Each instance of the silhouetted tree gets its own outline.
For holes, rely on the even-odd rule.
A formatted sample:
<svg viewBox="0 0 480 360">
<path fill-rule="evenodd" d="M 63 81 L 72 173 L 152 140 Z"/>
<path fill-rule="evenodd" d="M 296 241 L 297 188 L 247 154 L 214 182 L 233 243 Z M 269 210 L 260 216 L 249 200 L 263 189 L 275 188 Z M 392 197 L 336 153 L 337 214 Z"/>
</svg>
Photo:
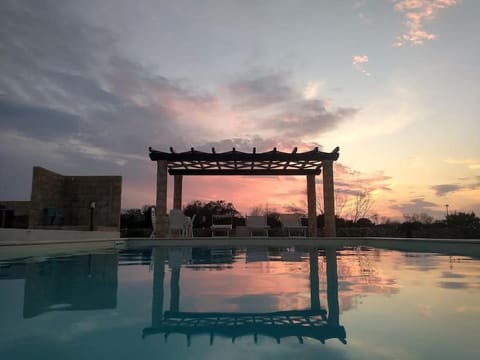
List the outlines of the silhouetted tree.
<svg viewBox="0 0 480 360">
<path fill-rule="evenodd" d="M 195 200 L 184 207 L 183 211 L 186 216 L 193 217 L 193 215 L 196 215 L 193 226 L 196 227 L 207 227 L 211 226 L 212 220 L 212 215 L 221 215 L 230 214 L 234 217 L 240 215 L 231 202 L 227 202 L 223 200 L 204 202 L 197 200 Z"/>
<path fill-rule="evenodd" d="M 408 222 L 417 222 L 421 224 L 429 224 L 433 223 L 434 219 L 434 218 L 426 213 L 416 213 L 409 215 L 410 214 L 405 214 L 403 215 L 407 223 Z"/>
<path fill-rule="evenodd" d="M 370 227 L 374 226 L 374 224 L 370 219 L 366 218 L 361 218 L 356 221 L 356 224 L 361 227 Z"/>
<path fill-rule="evenodd" d="M 480 237 L 480 218 L 477 217 L 474 212 L 469 213 L 461 212 L 455 212 L 446 216 L 446 223 L 449 229 L 455 231 L 459 235 L 465 237 Z"/>
<path fill-rule="evenodd" d="M 137 208 L 127 209 L 122 210 L 121 217 L 121 228 L 130 229 L 136 229 L 145 228 L 152 229 L 151 215 L 151 211 L 152 205 L 144 205 L 141 209 Z"/>
<path fill-rule="evenodd" d="M 347 200 L 345 207 L 345 212 L 346 216 L 355 223 L 359 218 L 366 217 L 370 209 L 373 204 L 373 200 L 369 192 L 358 192 L 351 197 L 351 198 Z"/>
<path fill-rule="evenodd" d="M 478 227 L 480 224 L 480 218 L 476 217 L 475 213 L 473 212 L 469 213 L 461 212 L 455 212 L 453 213 L 448 215 L 446 218 L 447 225 L 452 226 L 459 226 L 468 228 L 471 227 Z"/>
</svg>

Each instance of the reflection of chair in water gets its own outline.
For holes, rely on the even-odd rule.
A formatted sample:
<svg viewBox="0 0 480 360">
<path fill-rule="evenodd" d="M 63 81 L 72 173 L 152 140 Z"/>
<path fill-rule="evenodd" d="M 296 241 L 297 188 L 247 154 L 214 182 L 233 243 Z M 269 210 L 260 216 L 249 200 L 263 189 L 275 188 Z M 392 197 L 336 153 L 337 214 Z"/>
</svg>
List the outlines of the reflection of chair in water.
<svg viewBox="0 0 480 360">
<path fill-rule="evenodd" d="M 293 262 L 299 262 L 303 261 L 303 253 L 299 251 L 292 247 L 293 248 L 288 248 L 281 251 L 280 252 L 281 259 L 282 261 Z"/>
<path fill-rule="evenodd" d="M 301 218 L 300 215 L 296 214 L 281 214 L 280 213 L 279 218 L 282 224 L 282 228 L 287 231 L 288 237 L 293 237 L 292 233 L 302 234 L 301 237 L 306 237 L 306 232 L 307 226 L 303 226 L 301 222 Z"/>
<path fill-rule="evenodd" d="M 169 215 L 169 223 L 168 230 L 169 228 L 168 235 L 172 237 L 172 233 L 178 233 L 182 236 L 185 236 L 185 226 L 186 218 L 181 209 L 171 209 Z"/>
<path fill-rule="evenodd" d="M 215 247 L 210 248 L 210 258 L 212 263 L 231 263 L 233 259 L 233 252 L 232 248 L 226 247 L 215 246 Z"/>
<path fill-rule="evenodd" d="M 265 262 L 269 260 L 269 251 L 268 247 L 247 247 L 246 250 L 246 254 L 245 259 L 246 263 L 259 262 Z"/>
<path fill-rule="evenodd" d="M 226 233 L 227 238 L 228 237 L 233 227 L 233 218 L 231 214 L 228 214 L 224 215 L 212 215 L 212 223 L 211 227 L 212 237 L 218 236 L 218 232 L 223 233 L 221 234 Z"/>
<path fill-rule="evenodd" d="M 247 216 L 246 219 L 246 226 L 249 230 L 250 231 L 250 235 L 252 238 L 254 233 L 262 233 L 262 235 L 268 237 L 268 230 L 269 226 L 267 224 L 267 217 L 265 216 Z"/>
<path fill-rule="evenodd" d="M 172 269 L 175 268 L 179 268 L 182 266 L 180 265 L 190 264 L 192 259 L 192 248 L 190 247 L 171 247 L 173 248 L 168 248 L 168 264 Z"/>
</svg>

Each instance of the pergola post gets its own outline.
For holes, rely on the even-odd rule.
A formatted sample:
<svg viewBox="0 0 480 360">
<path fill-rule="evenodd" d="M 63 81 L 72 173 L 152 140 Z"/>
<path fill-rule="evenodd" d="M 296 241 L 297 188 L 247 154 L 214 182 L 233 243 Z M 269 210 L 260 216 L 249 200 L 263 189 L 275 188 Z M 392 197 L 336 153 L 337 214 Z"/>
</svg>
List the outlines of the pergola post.
<svg viewBox="0 0 480 360">
<path fill-rule="evenodd" d="M 333 160 L 325 160 L 322 162 L 323 174 L 323 186 L 324 208 L 324 222 L 325 236 L 330 237 L 336 237 L 335 214 L 334 189 L 333 166 Z"/>
<path fill-rule="evenodd" d="M 153 249 L 152 259 L 154 267 L 153 268 L 153 291 L 152 302 L 151 321 L 152 327 L 160 326 L 163 316 L 164 290 L 164 282 L 165 272 L 164 263 L 166 258 L 165 249 L 157 247 Z"/>
<path fill-rule="evenodd" d="M 179 312 L 180 292 L 180 284 L 179 286 L 180 278 L 180 272 L 181 266 L 179 263 L 178 265 L 171 268 L 170 292 L 170 311 L 175 312 Z"/>
<path fill-rule="evenodd" d="M 327 248 L 325 252 L 326 252 L 327 282 L 327 290 L 328 312 L 328 325 L 339 326 L 339 314 L 338 285 L 337 255 L 337 250 L 334 248 Z"/>
<path fill-rule="evenodd" d="M 310 282 L 310 298 L 311 304 L 310 309 L 313 311 L 320 311 L 321 309 L 320 303 L 319 288 L 319 277 L 318 254 L 318 249 L 313 249 L 309 251 L 309 260 Z"/>
<path fill-rule="evenodd" d="M 307 191 L 308 213 L 308 237 L 317 237 L 317 230 L 316 207 L 316 195 L 315 178 L 315 174 L 307 174 Z"/>
<path fill-rule="evenodd" d="M 157 160 L 157 176 L 156 201 L 155 234 L 156 237 L 162 237 L 166 235 L 166 226 L 167 204 L 167 160 Z"/>
<path fill-rule="evenodd" d="M 173 208 L 176 209 L 181 209 L 182 205 L 182 184 L 183 176 L 181 175 L 174 175 L 174 187 Z"/>
</svg>

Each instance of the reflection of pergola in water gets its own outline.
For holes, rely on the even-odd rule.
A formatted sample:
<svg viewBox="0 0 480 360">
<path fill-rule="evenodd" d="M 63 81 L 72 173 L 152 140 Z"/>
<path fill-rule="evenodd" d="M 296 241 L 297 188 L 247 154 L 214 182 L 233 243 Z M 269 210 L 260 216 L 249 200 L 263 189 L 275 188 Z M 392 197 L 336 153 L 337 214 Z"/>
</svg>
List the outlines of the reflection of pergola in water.
<svg viewBox="0 0 480 360">
<path fill-rule="evenodd" d="M 338 284 L 336 249 L 326 249 L 327 271 L 327 290 L 328 312 L 320 306 L 319 285 L 318 250 L 310 251 L 309 263 L 310 267 L 310 296 L 311 304 L 310 309 L 271 312 L 267 313 L 181 312 L 179 308 L 180 292 L 180 264 L 173 264 L 170 285 L 170 310 L 163 312 L 164 290 L 164 262 L 166 258 L 166 250 L 155 247 L 153 256 L 154 260 L 154 277 L 151 327 L 143 329 L 143 337 L 155 334 L 164 334 L 166 340 L 169 334 L 176 333 L 186 335 L 188 346 L 191 342 L 191 336 L 204 334 L 210 336 L 210 345 L 214 342 L 215 335 L 231 338 L 233 343 L 239 337 L 253 334 L 255 343 L 257 343 L 258 335 L 272 337 L 279 343 L 282 338 L 296 336 L 302 344 L 304 337 L 318 340 L 323 343 L 328 339 L 336 338 L 346 344 L 346 333 L 344 327 L 339 324 Z"/>
<path fill-rule="evenodd" d="M 217 154 L 212 147 L 212 153 L 209 153 L 193 150 L 176 154 L 171 147 L 169 153 L 150 149 L 150 159 L 157 162 L 156 227 L 156 237 L 164 236 L 166 232 L 164 220 L 167 212 L 167 170 L 170 175 L 174 175 L 174 188 L 173 207 L 181 210 L 182 198 L 182 180 L 184 175 L 239 175 L 243 176 L 264 175 L 283 176 L 287 175 L 300 176 L 305 175 L 307 179 L 308 219 L 308 232 L 310 237 L 317 236 L 316 215 L 316 195 L 315 176 L 320 174 L 323 168 L 323 188 L 325 231 L 326 236 L 335 236 L 334 190 L 333 171 L 333 162 L 339 158 L 339 147 L 329 153 L 320 151 L 316 148 L 311 151 L 298 153 L 296 148 L 290 153 L 279 151 L 275 148 L 270 152 L 256 153 L 255 147 L 251 154 L 234 150 Z"/>
</svg>

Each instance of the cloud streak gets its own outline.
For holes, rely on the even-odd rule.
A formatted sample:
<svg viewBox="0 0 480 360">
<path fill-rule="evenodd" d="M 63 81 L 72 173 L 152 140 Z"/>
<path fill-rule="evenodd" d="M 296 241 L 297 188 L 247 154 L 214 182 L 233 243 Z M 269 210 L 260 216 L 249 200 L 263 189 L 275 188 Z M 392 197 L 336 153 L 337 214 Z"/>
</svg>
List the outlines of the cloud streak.
<svg viewBox="0 0 480 360">
<path fill-rule="evenodd" d="M 60 137 L 72 136 L 78 130 L 80 119 L 76 115 L 51 108 L 27 104 L 23 104 L 9 99 L 2 99 L 0 96 L 0 131 L 11 131 L 19 133 L 26 136 L 40 138 L 46 140 L 58 139 Z M 50 131 L 53 129 L 57 130 L 54 132 Z"/>
<path fill-rule="evenodd" d="M 444 161 L 449 164 L 458 165 L 464 165 L 473 170 L 480 169 L 480 159 L 465 158 L 463 159 L 455 159 L 449 158 L 451 159 L 445 159 Z"/>
<path fill-rule="evenodd" d="M 288 72 L 268 73 L 251 75 L 233 81 L 228 88 L 233 100 L 233 110 L 247 118 L 249 125 L 243 126 L 251 132 L 267 132 L 270 137 L 289 137 L 302 142 L 304 137 L 312 137 L 335 128 L 358 113 L 359 109 L 351 107 L 334 106 L 331 101 L 316 98 L 321 82 L 310 82 L 306 88 L 298 90 L 290 85 Z"/>
<path fill-rule="evenodd" d="M 404 22 L 406 29 L 405 33 L 397 37 L 393 45 L 396 47 L 400 47 L 406 44 L 410 44 L 412 46 L 420 45 L 427 41 L 435 39 L 436 35 L 425 30 L 423 25 L 427 21 L 431 21 L 436 18 L 439 11 L 455 5 L 459 3 L 459 0 L 396 0 L 394 3 L 394 9 L 404 15 Z"/>
<path fill-rule="evenodd" d="M 404 215 L 420 214 L 425 213 L 432 214 L 430 213 L 435 213 L 439 214 L 441 211 L 434 211 L 440 206 L 437 204 L 426 200 L 422 197 L 412 198 L 409 202 L 407 202 L 396 204 L 391 205 L 390 208 L 394 210 L 398 211 Z"/>
<path fill-rule="evenodd" d="M 275 114 L 272 118 L 268 119 L 263 127 L 267 129 L 275 129 L 280 135 L 300 139 L 306 135 L 313 136 L 336 128 L 339 124 L 348 119 L 353 117 L 360 109 L 348 107 L 338 107 L 334 109 L 328 108 L 324 100 L 301 100 L 291 105 L 282 112 Z"/>
<path fill-rule="evenodd" d="M 442 184 L 432 186 L 431 188 L 435 193 L 435 195 L 439 196 L 443 196 L 461 191 L 475 190 L 480 189 L 480 176 L 477 176 L 475 181 L 465 184 L 458 183 Z"/>
<path fill-rule="evenodd" d="M 335 164 L 335 182 L 336 192 L 348 196 L 352 195 L 355 196 L 361 194 L 373 194 L 382 191 L 387 192 L 391 192 L 391 186 L 392 178 L 382 172 L 371 174 L 362 173 L 339 162 Z"/>
<path fill-rule="evenodd" d="M 231 94 L 234 98 L 235 107 L 242 109 L 255 109 L 284 102 L 289 100 L 294 96 L 294 92 L 287 82 L 286 74 L 280 73 L 268 73 L 236 80 L 229 85 L 229 89 Z"/>
</svg>

